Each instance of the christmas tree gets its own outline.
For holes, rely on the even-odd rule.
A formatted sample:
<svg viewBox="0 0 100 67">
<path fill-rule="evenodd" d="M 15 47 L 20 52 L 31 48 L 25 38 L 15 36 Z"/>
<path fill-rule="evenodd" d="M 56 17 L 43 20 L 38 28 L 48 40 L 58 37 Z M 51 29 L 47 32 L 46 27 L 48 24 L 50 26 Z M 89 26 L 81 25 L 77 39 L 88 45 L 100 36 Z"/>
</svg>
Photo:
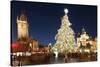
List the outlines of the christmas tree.
<svg viewBox="0 0 100 67">
<path fill-rule="evenodd" d="M 65 15 L 61 18 L 61 25 L 59 30 L 58 28 L 58 32 L 55 37 L 56 42 L 53 47 L 53 50 L 59 52 L 69 52 L 73 50 L 74 49 L 75 41 L 74 31 L 72 30 L 71 25 L 72 25 L 68 19 L 67 13 L 68 15 L 68 9 L 63 10 L 65 11 Z"/>
</svg>

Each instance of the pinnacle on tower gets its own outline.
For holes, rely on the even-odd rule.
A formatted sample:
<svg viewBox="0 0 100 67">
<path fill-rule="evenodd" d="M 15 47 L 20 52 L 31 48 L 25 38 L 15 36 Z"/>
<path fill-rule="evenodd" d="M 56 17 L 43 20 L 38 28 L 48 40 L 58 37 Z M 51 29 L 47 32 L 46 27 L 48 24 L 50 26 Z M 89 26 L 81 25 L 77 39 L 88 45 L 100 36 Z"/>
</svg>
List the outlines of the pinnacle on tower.
<svg viewBox="0 0 100 67">
<path fill-rule="evenodd" d="M 87 34 L 85 28 L 82 28 L 82 34 Z"/>
<path fill-rule="evenodd" d="M 82 27 L 82 32 L 86 32 L 84 27 L 83 29 Z"/>
</svg>

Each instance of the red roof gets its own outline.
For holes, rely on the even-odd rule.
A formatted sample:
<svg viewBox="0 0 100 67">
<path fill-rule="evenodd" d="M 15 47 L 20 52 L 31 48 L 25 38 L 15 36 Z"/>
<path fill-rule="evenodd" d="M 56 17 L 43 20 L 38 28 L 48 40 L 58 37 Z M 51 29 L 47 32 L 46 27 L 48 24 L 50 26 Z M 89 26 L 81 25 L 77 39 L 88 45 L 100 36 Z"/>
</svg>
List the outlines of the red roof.
<svg viewBox="0 0 100 67">
<path fill-rule="evenodd" d="M 16 42 L 11 44 L 11 48 L 13 52 L 22 52 L 27 51 L 28 47 L 24 44 L 21 44 Z"/>
<path fill-rule="evenodd" d="M 19 48 L 19 44 L 17 43 L 12 43 L 11 46 L 12 50 L 13 49 Z"/>
</svg>

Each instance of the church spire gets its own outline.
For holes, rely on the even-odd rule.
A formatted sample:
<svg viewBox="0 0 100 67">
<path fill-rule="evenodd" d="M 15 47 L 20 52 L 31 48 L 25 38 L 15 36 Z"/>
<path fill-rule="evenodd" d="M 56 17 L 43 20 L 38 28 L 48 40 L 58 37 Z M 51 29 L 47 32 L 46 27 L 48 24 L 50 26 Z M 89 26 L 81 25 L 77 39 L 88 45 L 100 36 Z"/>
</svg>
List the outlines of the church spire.
<svg viewBox="0 0 100 67">
<path fill-rule="evenodd" d="M 82 29 L 82 34 L 86 33 L 84 26 Z"/>
</svg>

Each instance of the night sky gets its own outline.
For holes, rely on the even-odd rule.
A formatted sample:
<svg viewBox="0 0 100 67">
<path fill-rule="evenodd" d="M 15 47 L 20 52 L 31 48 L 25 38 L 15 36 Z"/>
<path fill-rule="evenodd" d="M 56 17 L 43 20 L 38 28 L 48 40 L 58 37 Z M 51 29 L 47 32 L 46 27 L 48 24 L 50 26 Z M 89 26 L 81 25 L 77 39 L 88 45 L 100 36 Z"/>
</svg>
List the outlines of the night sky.
<svg viewBox="0 0 100 67">
<path fill-rule="evenodd" d="M 88 34 L 93 37 L 97 37 L 97 7 L 95 6 L 80 5 L 66 4 L 49 3 L 33 2 L 26 2 L 16 1 L 12 1 L 11 4 L 11 28 L 12 42 L 16 41 L 17 37 L 17 25 L 16 21 L 17 17 L 18 16 L 22 14 L 20 13 L 24 11 L 28 19 L 29 29 L 28 27 L 29 31 L 29 36 L 38 40 L 40 43 L 46 45 L 44 44 L 55 43 L 55 38 L 54 40 L 56 33 L 57 35 L 57 31 L 60 27 L 61 22 L 61 18 L 64 14 L 64 10 L 66 7 L 69 11 L 68 15 L 69 19 L 69 20 L 72 24 L 72 28 L 74 31 L 76 36 L 78 32 L 81 32 L 81 29 L 84 27 Z"/>
</svg>

